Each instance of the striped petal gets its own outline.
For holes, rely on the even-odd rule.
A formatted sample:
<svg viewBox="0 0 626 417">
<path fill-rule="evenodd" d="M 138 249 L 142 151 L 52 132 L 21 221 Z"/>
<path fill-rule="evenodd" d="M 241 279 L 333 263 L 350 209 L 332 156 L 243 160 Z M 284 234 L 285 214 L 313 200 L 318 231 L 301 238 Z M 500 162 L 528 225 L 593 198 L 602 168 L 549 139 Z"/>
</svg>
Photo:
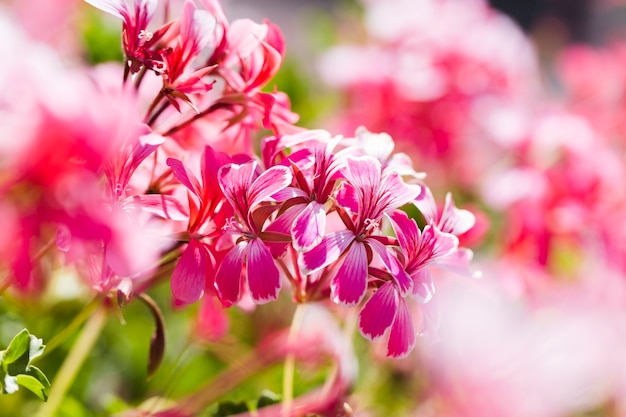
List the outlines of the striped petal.
<svg viewBox="0 0 626 417">
<path fill-rule="evenodd" d="M 416 333 L 413 324 L 410 311 L 405 299 L 401 298 L 399 301 L 395 319 L 391 328 L 388 344 L 388 349 L 387 356 L 395 358 L 405 358 L 413 349 L 416 342 Z"/>
<path fill-rule="evenodd" d="M 398 292 L 394 286 L 392 281 L 388 281 L 377 290 L 367 302 L 359 314 L 359 329 L 363 336 L 372 341 L 377 339 L 382 336 L 385 332 L 393 323 L 399 300 Z"/>
<path fill-rule="evenodd" d="M 206 248 L 199 242 L 194 239 L 192 239 L 183 253 L 172 274 L 171 281 L 171 288 L 173 296 L 175 299 L 184 303 L 194 303 L 202 297 L 206 284 L 207 274 L 210 263 L 209 254 Z"/>
<path fill-rule="evenodd" d="M 283 166 L 275 166 L 263 172 L 258 178 L 256 178 L 248 191 L 248 197 L 249 207 L 251 208 L 261 202 L 266 200 L 271 196 L 287 187 L 291 182 L 293 177 L 290 169 Z"/>
<path fill-rule="evenodd" d="M 226 308 L 238 302 L 241 297 L 242 287 L 243 282 L 241 277 L 243 264 L 247 251 L 248 245 L 248 241 L 241 241 L 230 250 L 222 261 L 216 275 L 215 282 L 215 287 L 219 297 Z"/>
<path fill-rule="evenodd" d="M 320 243 L 324 235 L 326 224 L 326 212 L 324 205 L 312 200 L 298 216 L 295 220 L 291 229 L 291 234 L 293 238 L 293 244 L 296 250 L 301 251 L 308 251 Z"/>
<path fill-rule="evenodd" d="M 255 303 L 261 304 L 276 300 L 278 296 L 281 286 L 279 271 L 275 264 L 270 251 L 261 239 L 257 238 L 250 241 L 248 245 L 247 268 L 248 285 L 250 290 L 251 297 Z"/>
<path fill-rule="evenodd" d="M 364 244 L 355 240 L 347 250 L 330 284 L 331 292 L 331 299 L 336 303 L 348 306 L 358 304 L 364 297 L 367 287 L 367 274 L 368 262 L 366 249 Z"/>
<path fill-rule="evenodd" d="M 402 296 L 405 296 L 411 292 L 413 287 L 413 281 L 400 262 L 391 248 L 382 244 L 382 243 L 373 238 L 368 238 L 366 241 L 372 249 L 376 252 L 391 275 L 393 276 Z"/>
<path fill-rule="evenodd" d="M 331 233 L 323 238 L 320 243 L 308 252 L 300 253 L 298 261 L 300 267 L 305 274 L 309 274 L 329 265 L 337 260 L 348 246 L 355 238 L 354 234 L 350 231 L 346 230 Z"/>
</svg>

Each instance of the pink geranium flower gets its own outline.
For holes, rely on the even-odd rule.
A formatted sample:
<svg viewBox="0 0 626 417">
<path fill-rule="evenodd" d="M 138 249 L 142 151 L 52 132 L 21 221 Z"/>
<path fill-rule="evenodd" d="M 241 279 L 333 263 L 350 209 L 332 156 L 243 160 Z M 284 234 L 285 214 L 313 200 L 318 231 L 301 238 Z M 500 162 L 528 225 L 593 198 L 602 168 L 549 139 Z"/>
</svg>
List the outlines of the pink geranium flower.
<svg viewBox="0 0 626 417">
<path fill-rule="evenodd" d="M 97 8 L 121 19 L 123 23 L 122 30 L 122 41 L 124 54 L 128 64 L 128 68 L 131 73 L 136 73 L 143 67 L 151 69 L 158 69 L 162 68 L 161 57 L 154 49 L 155 44 L 166 31 L 167 26 L 155 33 L 148 31 L 148 26 L 156 10 L 158 0 L 133 0 L 133 6 L 129 7 L 125 0 L 84 0 L 88 3 Z"/>
<path fill-rule="evenodd" d="M 172 274 L 171 287 L 174 298 L 185 303 L 192 303 L 201 298 L 206 288 L 212 288 L 216 262 L 214 244 L 212 240 L 232 213 L 232 209 L 226 204 L 224 195 L 218 184 L 217 173 L 220 167 L 232 161 L 226 154 L 214 152 L 211 147 L 207 146 L 202 153 L 201 162 L 201 178 L 199 179 L 185 168 L 181 161 L 171 158 L 166 161 L 174 175 L 188 190 L 188 198 L 190 211 L 187 231 L 189 235 L 189 242 Z"/>
<path fill-rule="evenodd" d="M 335 302 L 346 305 L 355 305 L 363 299 L 367 288 L 368 266 L 372 257 L 367 253 L 376 253 L 397 281 L 402 293 L 410 291 L 413 283 L 403 270 L 389 248 L 385 246 L 387 239 L 373 233 L 379 230 L 383 215 L 417 198 L 423 193 L 422 186 L 404 183 L 397 173 L 387 172 L 383 174 L 381 165 L 378 160 L 368 156 L 347 158 L 345 173 L 346 182 L 342 183 L 342 188 L 336 198 L 339 205 L 338 210 L 347 229 L 331 233 L 325 236 L 318 245 L 309 251 L 300 254 L 299 263 L 303 271 L 311 273 L 333 264 L 334 276 L 331 282 L 331 297 Z"/>
<path fill-rule="evenodd" d="M 261 173 L 256 160 L 242 164 L 227 164 L 218 171 L 218 180 L 226 198 L 233 208 L 236 216 L 227 228 L 226 233 L 237 237 L 235 244 L 226 255 L 218 269 L 215 280 L 215 286 L 222 301 L 227 307 L 239 301 L 244 283 L 246 281 L 252 300 L 256 303 L 265 303 L 277 299 L 281 286 L 280 275 L 269 249 L 263 240 L 264 236 L 262 227 L 268 215 L 260 203 L 272 200 L 272 196 L 289 186 L 292 180 L 292 173 L 287 167 L 275 166 Z M 246 280 L 242 274 L 242 269 L 246 263 Z"/>
</svg>

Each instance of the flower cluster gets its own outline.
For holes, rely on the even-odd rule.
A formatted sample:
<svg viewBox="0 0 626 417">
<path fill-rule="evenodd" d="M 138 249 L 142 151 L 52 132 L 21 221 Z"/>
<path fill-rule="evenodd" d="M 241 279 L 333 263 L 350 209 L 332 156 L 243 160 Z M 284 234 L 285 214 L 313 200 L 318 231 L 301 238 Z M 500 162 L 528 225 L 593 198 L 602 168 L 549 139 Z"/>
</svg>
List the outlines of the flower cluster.
<svg viewBox="0 0 626 417">
<path fill-rule="evenodd" d="M 323 130 L 307 130 L 293 125 L 297 119 L 283 93 L 263 91 L 283 61 L 284 43 L 280 30 L 268 21 L 260 24 L 244 19 L 228 22 L 218 2 L 185 0 L 180 18 L 158 24 L 157 1 L 86 0 L 90 4 L 122 20 L 123 67 L 101 67 L 56 80 L 57 91 L 35 91 L 28 106 L 7 107 L 9 117 L 28 111 L 32 121 L 28 129 L 16 122 L 3 125 L 7 137 L 20 135 L 25 140 L 2 148 L 1 212 L 14 221 L 7 240 L 0 241 L 1 259 L 10 268 L 7 284 L 34 295 L 45 287 L 46 278 L 42 263 L 52 258 L 73 265 L 97 292 L 131 297 L 171 274 L 172 297 L 181 305 L 204 299 L 204 313 L 223 323 L 218 306 L 229 307 L 248 299 L 258 305 L 276 300 L 285 284 L 290 286 L 296 303 L 328 301 L 345 306 L 359 306 L 359 329 L 366 338 L 374 340 L 388 334 L 388 356 L 405 357 L 415 345 L 416 332 L 409 299 L 422 306 L 431 300 L 435 291 L 429 268 L 436 265 L 468 273 L 471 251 L 459 247 L 458 236 L 473 227 L 473 214 L 455 207 L 449 194 L 440 214 L 432 194 L 405 154 L 395 153 L 391 136 L 358 129 L 354 138 L 335 137 Z M 20 82 L 38 81 L 47 89 L 48 74 L 18 74 L 19 68 L 8 68 Z M 435 311 L 417 327 L 427 333 L 435 330 Z M 66 90 L 81 96 L 67 102 Z M 405 213 L 420 213 L 414 220 Z"/>
</svg>

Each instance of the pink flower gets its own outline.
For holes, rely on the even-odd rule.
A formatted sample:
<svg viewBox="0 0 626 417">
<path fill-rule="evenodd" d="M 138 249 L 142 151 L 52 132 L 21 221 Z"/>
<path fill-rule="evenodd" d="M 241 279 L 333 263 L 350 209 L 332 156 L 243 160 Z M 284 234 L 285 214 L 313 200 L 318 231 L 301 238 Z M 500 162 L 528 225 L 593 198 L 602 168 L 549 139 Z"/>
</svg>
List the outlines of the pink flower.
<svg viewBox="0 0 626 417">
<path fill-rule="evenodd" d="M 412 283 L 389 248 L 384 245 L 388 240 L 374 233 L 379 230 L 383 215 L 417 198 L 423 193 L 422 186 L 404 183 L 397 173 L 387 172 L 383 174 L 381 165 L 378 160 L 368 156 L 347 158 L 345 173 L 346 182 L 342 183 L 342 188 L 336 198 L 340 206 L 338 210 L 347 229 L 331 233 L 325 236 L 318 245 L 309 251 L 299 254 L 299 264 L 303 271 L 311 273 L 333 264 L 333 277 L 331 283 L 331 297 L 335 302 L 346 305 L 355 305 L 363 299 L 367 288 L 368 266 L 372 256 L 367 254 L 373 251 L 377 254 L 398 282 L 403 294 L 412 289 Z M 354 214 L 349 215 L 346 209 Z"/>
<path fill-rule="evenodd" d="M 256 160 L 243 164 L 227 164 L 218 171 L 218 179 L 225 196 L 235 211 L 236 219 L 232 221 L 226 233 L 237 236 L 236 243 L 226 255 L 218 269 L 215 280 L 215 284 L 218 294 L 225 305 L 229 306 L 239 301 L 244 282 L 246 282 L 254 303 L 264 303 L 275 300 L 281 287 L 280 275 L 269 249 L 263 241 L 264 235 L 262 230 L 263 224 L 269 215 L 261 203 L 273 200 L 272 196 L 287 187 L 292 181 L 291 171 L 286 167 L 274 166 L 260 174 Z M 246 279 L 243 278 L 242 272 L 244 261 L 246 265 Z M 273 210 L 276 206 L 269 205 L 269 209 Z"/>
<path fill-rule="evenodd" d="M 165 67 L 162 72 L 163 80 L 162 92 L 177 110 L 181 111 L 177 99 L 187 102 L 198 112 L 188 95 L 192 93 L 203 93 L 211 90 L 212 84 L 201 79 L 214 70 L 216 66 L 204 66 L 189 74 L 187 70 L 192 62 L 212 38 L 216 23 L 215 19 L 207 10 L 197 10 L 192 0 L 187 0 L 184 5 L 179 34 L 173 47 L 168 47 L 160 51 Z"/>
<path fill-rule="evenodd" d="M 226 204 L 224 195 L 218 184 L 217 172 L 220 167 L 231 161 L 227 155 L 220 153 L 215 153 L 211 147 L 207 146 L 202 153 L 201 162 L 201 180 L 197 178 L 185 168 L 181 161 L 171 158 L 167 159 L 167 164 L 172 170 L 174 175 L 188 190 L 188 196 L 190 212 L 188 220 L 188 226 L 189 242 L 172 274 L 171 285 L 174 298 L 185 303 L 192 303 L 201 298 L 206 288 L 212 288 L 216 262 L 214 244 L 211 240 L 225 223 L 227 218 L 232 216 L 232 209 Z"/>
<path fill-rule="evenodd" d="M 88 3 L 97 8 L 121 19 L 123 23 L 122 30 L 122 41 L 124 54 L 128 63 L 128 67 L 132 73 L 138 72 L 142 66 L 151 69 L 159 69 L 162 67 L 161 58 L 157 52 L 152 49 L 158 40 L 168 28 L 163 28 L 159 32 L 153 33 L 148 31 L 148 26 L 155 12 L 157 5 L 157 0 L 133 0 L 133 4 L 132 8 L 128 6 L 125 0 L 84 0 Z"/>
</svg>

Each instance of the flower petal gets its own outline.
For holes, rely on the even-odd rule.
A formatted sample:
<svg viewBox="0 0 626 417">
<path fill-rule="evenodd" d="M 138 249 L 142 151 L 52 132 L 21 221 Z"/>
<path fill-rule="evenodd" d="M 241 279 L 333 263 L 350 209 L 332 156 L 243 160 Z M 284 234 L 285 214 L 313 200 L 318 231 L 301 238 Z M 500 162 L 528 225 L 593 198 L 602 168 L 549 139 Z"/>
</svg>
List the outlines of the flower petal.
<svg viewBox="0 0 626 417">
<path fill-rule="evenodd" d="M 393 324 L 391 328 L 388 344 L 388 348 L 387 357 L 400 358 L 406 357 L 411 352 L 415 345 L 416 341 L 416 336 L 409 308 L 404 298 L 399 300 L 396 316 Z"/>
<path fill-rule="evenodd" d="M 248 191 L 248 200 L 250 209 L 261 202 L 266 200 L 269 197 L 285 188 L 291 183 L 293 176 L 290 169 L 284 166 L 274 166 L 265 171 L 257 178 L 253 182 Z"/>
<path fill-rule="evenodd" d="M 255 303 L 261 304 L 276 300 L 281 287 L 280 275 L 270 251 L 261 239 L 257 238 L 250 241 L 248 247 L 247 268 L 248 284 L 250 291 L 251 297 Z"/>
<path fill-rule="evenodd" d="M 387 329 L 392 325 L 395 317 L 399 298 L 398 293 L 392 281 L 386 281 L 372 296 L 367 302 L 359 314 L 359 328 L 363 336 L 372 341 L 377 339 L 382 336 Z"/>
<path fill-rule="evenodd" d="M 192 239 L 183 253 L 172 274 L 171 281 L 171 287 L 172 293 L 175 299 L 184 303 L 194 303 L 202 297 L 206 284 L 207 274 L 209 263 L 209 255 L 206 248 L 201 243 L 194 239 Z"/>
<path fill-rule="evenodd" d="M 324 205 L 312 200 L 298 216 L 295 220 L 291 229 L 291 234 L 293 238 L 293 244 L 296 250 L 301 251 L 307 251 L 320 243 L 324 235 L 326 224 L 326 212 Z"/>
<path fill-rule="evenodd" d="M 358 304 L 364 296 L 367 288 L 367 273 L 368 263 L 367 254 L 365 246 L 362 242 L 354 241 L 347 250 L 330 284 L 331 292 L 331 299 L 336 303 L 347 306 Z"/>
<path fill-rule="evenodd" d="M 307 252 L 300 253 L 298 260 L 299 266 L 305 274 L 309 274 L 318 270 L 336 261 L 344 251 L 355 238 L 354 234 L 348 230 L 343 230 L 331 233 L 323 238 L 319 245 Z"/>
<path fill-rule="evenodd" d="M 166 163 L 172 170 L 174 177 L 189 189 L 194 194 L 199 197 L 201 194 L 201 188 L 199 183 L 195 176 L 190 175 L 184 166 L 181 161 L 172 158 L 168 158 Z"/>
<path fill-rule="evenodd" d="M 248 245 L 248 241 L 241 241 L 230 250 L 224 258 L 217 271 L 215 281 L 215 287 L 219 297 L 226 308 L 238 302 L 241 297 L 242 287 L 243 282 L 241 277 L 243 264 L 247 251 Z"/>
<path fill-rule="evenodd" d="M 374 238 L 368 238 L 366 240 L 370 247 L 378 254 L 388 271 L 393 276 L 402 296 L 406 296 L 413 289 L 413 281 L 400 262 L 390 247 L 384 245 Z"/>
<path fill-rule="evenodd" d="M 418 251 L 421 239 L 421 233 L 416 223 L 413 219 L 410 219 L 406 213 L 398 210 L 396 210 L 388 214 L 393 228 L 400 245 L 408 259 L 415 257 L 415 255 Z"/>
<path fill-rule="evenodd" d="M 451 193 L 447 193 L 446 195 L 444 208 L 438 223 L 439 228 L 444 232 L 450 233 L 457 236 L 470 230 L 476 222 L 476 218 L 474 214 L 467 210 L 457 208 L 453 202 Z"/>
<path fill-rule="evenodd" d="M 413 279 L 414 283 L 413 288 L 413 294 L 417 296 L 419 301 L 423 303 L 427 303 L 432 299 L 435 292 L 435 288 L 433 280 L 429 270 L 426 265 L 415 272 L 411 275 Z"/>
<path fill-rule="evenodd" d="M 256 161 L 252 161 L 242 164 L 237 164 L 233 163 L 227 164 L 221 167 L 218 172 L 218 180 L 224 194 L 239 216 L 243 219 L 247 218 L 249 207 L 247 196 L 248 191 L 255 177 L 255 173 L 257 166 Z"/>
</svg>

